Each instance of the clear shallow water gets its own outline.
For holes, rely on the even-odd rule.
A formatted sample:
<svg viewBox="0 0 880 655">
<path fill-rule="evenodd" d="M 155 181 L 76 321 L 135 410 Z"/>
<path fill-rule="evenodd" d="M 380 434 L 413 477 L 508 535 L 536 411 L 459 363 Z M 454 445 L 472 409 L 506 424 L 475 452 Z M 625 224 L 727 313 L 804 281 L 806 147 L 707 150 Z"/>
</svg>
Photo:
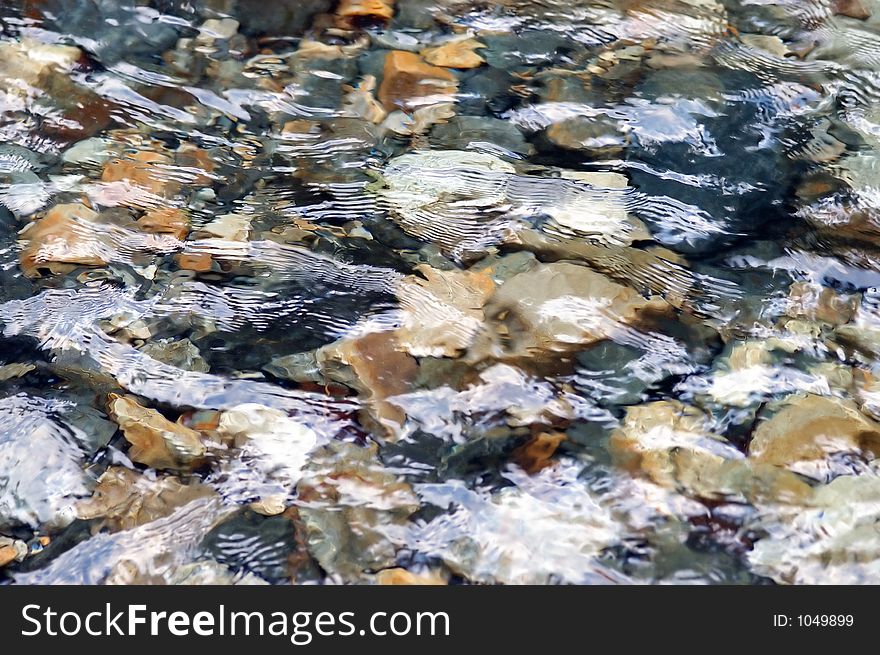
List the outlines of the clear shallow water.
<svg viewBox="0 0 880 655">
<path fill-rule="evenodd" d="M 847 583 L 880 581 L 880 487 L 875 460 L 880 450 L 877 175 L 880 4 L 866 0 L 671 0 L 570 2 L 418 0 L 123 2 L 4 2 L 0 53 L 0 578 L 17 583 Z"/>
</svg>

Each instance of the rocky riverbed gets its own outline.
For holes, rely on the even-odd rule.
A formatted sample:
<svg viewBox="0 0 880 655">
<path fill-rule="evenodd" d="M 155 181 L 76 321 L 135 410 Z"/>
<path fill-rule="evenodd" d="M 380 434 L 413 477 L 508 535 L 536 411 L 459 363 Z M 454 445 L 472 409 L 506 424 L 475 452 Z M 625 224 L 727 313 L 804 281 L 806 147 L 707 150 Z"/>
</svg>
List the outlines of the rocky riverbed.
<svg viewBox="0 0 880 655">
<path fill-rule="evenodd" d="M 0 583 L 213 584 L 880 583 L 880 1 L 861 0 L 9 0 L 0 14 Z"/>
</svg>

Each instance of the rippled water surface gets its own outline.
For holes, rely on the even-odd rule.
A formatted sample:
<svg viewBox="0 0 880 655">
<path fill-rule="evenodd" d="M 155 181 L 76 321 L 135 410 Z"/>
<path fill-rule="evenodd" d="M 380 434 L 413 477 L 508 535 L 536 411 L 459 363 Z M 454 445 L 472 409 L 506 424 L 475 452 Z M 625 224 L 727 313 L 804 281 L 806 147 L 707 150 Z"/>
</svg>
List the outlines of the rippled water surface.
<svg viewBox="0 0 880 655">
<path fill-rule="evenodd" d="M 860 0 L 9 0 L 0 11 L 0 583 L 842 583 L 880 581 L 880 1 Z"/>
</svg>

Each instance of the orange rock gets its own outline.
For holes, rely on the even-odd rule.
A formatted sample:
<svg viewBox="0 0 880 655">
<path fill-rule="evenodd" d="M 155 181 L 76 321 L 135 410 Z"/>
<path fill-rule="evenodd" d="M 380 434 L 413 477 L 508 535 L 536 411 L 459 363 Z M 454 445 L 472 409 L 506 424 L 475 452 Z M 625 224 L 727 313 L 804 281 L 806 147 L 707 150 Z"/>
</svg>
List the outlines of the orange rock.
<svg viewBox="0 0 880 655">
<path fill-rule="evenodd" d="M 176 161 L 179 166 L 189 170 L 185 171 L 192 176 L 191 184 L 202 186 L 210 185 L 213 181 L 211 175 L 217 166 L 206 151 L 198 147 L 191 144 L 184 144 L 178 150 L 176 154 Z"/>
<path fill-rule="evenodd" d="M 14 561 L 17 555 L 15 548 L 12 545 L 0 547 L 0 567 L 3 567 Z"/>
<path fill-rule="evenodd" d="M 148 150 L 141 150 L 119 159 L 111 159 L 105 166 L 102 176 L 102 182 L 111 182 L 124 181 L 143 188 L 153 194 L 165 197 L 169 197 L 175 193 L 179 186 L 176 182 L 171 182 L 167 171 L 162 168 L 171 165 L 171 159 L 166 154 Z"/>
<path fill-rule="evenodd" d="M 27 277 L 39 277 L 43 268 L 55 273 L 59 270 L 58 263 L 64 271 L 71 265 L 101 266 L 108 263 L 103 245 L 88 229 L 88 224 L 97 217 L 97 213 L 82 204 L 71 203 L 54 206 L 40 219 L 27 226 L 22 232 L 23 239 L 27 240 L 27 244 L 21 251 L 20 260 L 22 270 Z"/>
<path fill-rule="evenodd" d="M 445 585 L 448 583 L 438 573 L 434 572 L 415 574 L 403 568 L 394 568 L 379 571 L 376 575 L 376 582 L 380 585 L 417 585 L 434 586 Z"/>
<path fill-rule="evenodd" d="M 216 431 L 218 427 L 221 414 L 219 411 L 209 410 L 202 410 L 183 415 L 178 419 L 178 423 L 195 430 L 202 432 L 207 432 Z"/>
<path fill-rule="evenodd" d="M 282 128 L 282 134 L 293 134 L 297 135 L 316 134 L 320 133 L 321 129 L 319 122 L 305 119 L 299 119 L 286 122 L 285 123 Z"/>
<path fill-rule="evenodd" d="M 145 232 L 170 235 L 180 240 L 185 239 L 189 232 L 190 225 L 188 215 L 183 209 L 175 208 L 163 208 L 149 211 L 140 218 L 137 222 L 139 228 Z"/>
<path fill-rule="evenodd" d="M 567 437 L 562 433 L 541 433 L 531 439 L 513 451 L 513 460 L 530 475 L 536 473 L 552 464 L 551 459 L 558 447 Z"/>
<path fill-rule="evenodd" d="M 457 90 L 457 81 L 454 75 L 446 69 L 428 64 L 416 54 L 404 51 L 393 51 L 386 55 L 383 72 L 383 80 L 379 90 L 379 99 L 388 111 L 400 108 L 409 109 L 415 104 L 411 100 L 433 96 L 443 96 L 442 100 L 448 101 L 448 96 Z"/>
<path fill-rule="evenodd" d="M 394 14 L 393 0 L 342 0 L 336 11 L 337 15 L 344 17 L 356 17 L 371 16 L 386 19 L 390 19 Z"/>
<path fill-rule="evenodd" d="M 476 68 L 486 62 L 475 50 L 486 46 L 475 39 L 469 38 L 463 40 L 455 41 L 424 50 L 422 54 L 427 62 L 433 65 L 447 67 L 465 69 Z"/>
<path fill-rule="evenodd" d="M 210 255 L 204 253 L 186 254 L 188 253 L 180 254 L 176 257 L 176 262 L 179 268 L 199 272 L 207 272 L 212 270 L 213 261 Z"/>
</svg>

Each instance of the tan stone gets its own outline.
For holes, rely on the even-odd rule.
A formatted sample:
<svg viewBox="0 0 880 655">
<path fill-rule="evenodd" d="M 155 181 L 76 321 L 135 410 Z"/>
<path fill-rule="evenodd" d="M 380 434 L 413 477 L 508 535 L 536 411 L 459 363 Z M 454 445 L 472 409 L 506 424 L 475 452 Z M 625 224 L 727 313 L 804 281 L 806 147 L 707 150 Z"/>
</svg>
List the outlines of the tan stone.
<svg viewBox="0 0 880 655">
<path fill-rule="evenodd" d="M 382 398 L 401 393 L 409 389 L 408 381 L 417 375 L 417 365 L 414 359 L 402 350 L 395 335 L 389 332 L 375 332 L 353 339 L 346 339 L 321 348 L 316 355 L 319 365 L 328 361 L 340 361 L 351 367 L 364 390 L 376 397 Z"/>
<path fill-rule="evenodd" d="M 47 73 L 62 73 L 71 69 L 82 56 L 82 51 L 76 47 L 41 43 L 32 39 L 24 38 L 19 41 L 12 40 L 3 42 L 0 46 L 0 78 L 12 80 L 16 85 L 23 85 L 37 86 L 43 76 Z"/>
<path fill-rule="evenodd" d="M 820 460 L 835 452 L 848 451 L 860 452 L 868 451 L 876 455 L 880 454 L 880 424 L 862 414 L 855 403 L 849 400 L 807 394 L 790 396 L 783 407 L 772 416 L 758 425 L 749 447 L 749 455 L 753 460 L 779 466 L 789 466 L 807 460 Z"/>
<path fill-rule="evenodd" d="M 19 40 L 7 40 L 0 44 L 0 86 L 9 98 L 16 98 L 13 103 L 5 102 L 6 107 L 19 103 L 27 107 L 40 97 L 50 97 L 53 110 L 37 109 L 40 119 L 40 137 L 54 140 L 77 141 L 94 135 L 108 126 L 111 121 L 110 111 L 112 104 L 77 82 L 71 77 L 70 72 L 84 55 L 78 47 L 44 43 L 24 36 Z"/>
<path fill-rule="evenodd" d="M 778 57 L 784 57 L 791 52 L 783 41 L 777 36 L 756 34 L 741 34 L 740 38 L 743 43 L 751 47 L 763 50 Z"/>
<path fill-rule="evenodd" d="M 789 471 L 760 462 L 750 461 L 720 437 L 711 433 L 709 416 L 703 411 L 676 401 L 659 401 L 629 408 L 621 426 L 612 433 L 608 448 L 617 464 L 631 471 L 641 473 L 660 486 L 680 490 L 690 495 L 710 499 L 738 498 L 751 502 L 803 503 L 812 493 L 811 487 Z"/>
<path fill-rule="evenodd" d="M 0 546 L 0 567 L 3 567 L 14 561 L 16 556 L 16 552 L 13 546 Z"/>
<path fill-rule="evenodd" d="M 251 217 L 246 215 L 232 213 L 221 215 L 202 227 L 195 236 L 199 238 L 208 237 L 214 237 L 234 241 L 247 241 L 251 228 Z"/>
<path fill-rule="evenodd" d="M 833 0 L 832 5 L 832 10 L 834 14 L 848 17 L 860 20 L 865 20 L 871 17 L 872 12 L 865 0 Z"/>
<path fill-rule="evenodd" d="M 545 129 L 545 136 L 553 143 L 563 148 L 575 150 L 586 149 L 593 152 L 610 155 L 621 151 L 627 142 L 626 136 L 618 131 L 614 127 L 591 118 L 577 116 L 555 121 Z"/>
<path fill-rule="evenodd" d="M 794 318 L 805 318 L 812 321 L 819 321 L 838 326 L 848 323 L 854 316 L 859 304 L 859 296 L 839 294 L 830 288 L 807 282 L 794 282 L 791 287 L 789 293 L 787 314 Z"/>
<path fill-rule="evenodd" d="M 398 331 L 399 341 L 407 351 L 415 356 L 455 356 L 469 347 L 484 321 L 483 306 L 496 288 L 490 274 L 485 271 L 438 270 L 428 266 L 420 266 L 415 269 L 422 275 L 407 276 L 398 286 L 396 294 L 406 312 L 402 326 Z"/>
<path fill-rule="evenodd" d="M 381 127 L 403 135 L 418 135 L 426 133 L 433 125 L 444 123 L 455 115 L 454 103 L 442 102 L 415 109 L 410 113 L 398 110 L 388 114 Z"/>
<path fill-rule="evenodd" d="M 88 224 L 96 219 L 99 214 L 82 204 L 71 203 L 54 206 L 40 219 L 28 225 L 21 233 L 27 244 L 20 253 L 21 269 L 27 277 L 39 277 L 41 269 L 46 268 L 53 272 L 64 269 L 63 265 L 60 270 L 55 264 L 65 264 L 95 266 L 106 265 L 109 261 L 106 249 L 95 235 L 88 228 Z"/>
<path fill-rule="evenodd" d="M 277 494 L 273 495 L 268 495 L 258 500 L 253 502 L 248 505 L 253 511 L 265 516 L 275 516 L 283 513 L 286 509 L 286 495 L 282 494 Z"/>
<path fill-rule="evenodd" d="M 386 111 L 373 95 L 376 85 L 376 78 L 371 75 L 366 75 L 356 88 L 352 88 L 346 95 L 343 101 L 344 116 L 364 119 L 376 124 L 381 123 L 387 115 Z M 294 132 L 285 126 L 285 132 Z"/>
<path fill-rule="evenodd" d="M 164 208 L 147 211 L 137 222 L 139 228 L 147 233 L 168 234 L 179 240 L 184 240 L 189 233 L 190 225 L 189 216 L 185 210 L 178 208 Z"/>
<path fill-rule="evenodd" d="M 675 401 L 658 401 L 628 408 L 621 426 L 613 431 L 609 439 L 609 450 L 617 463 L 630 471 L 641 471 L 660 486 L 674 487 L 676 483 L 671 458 L 672 451 L 681 448 L 697 448 L 700 440 L 710 435 L 708 416 L 698 408 Z M 714 463 L 721 458 L 702 449 L 705 460 Z"/>
<path fill-rule="evenodd" d="M 77 518 L 85 520 L 99 520 L 94 531 L 106 528 L 112 531 L 127 530 L 169 515 L 176 509 L 195 499 L 212 496 L 216 493 L 209 487 L 198 482 L 184 484 L 175 477 L 151 478 L 130 469 L 115 466 L 107 469 L 98 480 L 95 490 L 91 498 L 78 502 L 75 507 Z"/>
<path fill-rule="evenodd" d="M 166 154 L 151 150 L 139 150 L 123 157 L 109 160 L 105 165 L 101 180 L 108 183 L 123 181 L 135 186 L 140 187 L 152 194 L 164 197 L 171 197 L 179 188 L 179 184 L 171 180 L 169 167 L 173 166 L 171 158 Z"/>
<path fill-rule="evenodd" d="M 387 110 L 391 111 L 399 108 L 410 109 L 419 104 L 418 100 L 433 96 L 439 96 L 437 101 L 449 101 L 449 96 L 457 90 L 457 82 L 455 76 L 447 69 L 430 65 L 416 54 L 404 51 L 393 51 L 386 55 L 383 72 L 383 78 L 379 91 L 379 99 Z"/>
<path fill-rule="evenodd" d="M 480 48 L 485 48 L 485 45 L 474 39 L 468 38 L 462 40 L 452 41 L 439 46 L 425 49 L 421 54 L 428 63 L 437 66 L 465 69 L 480 67 L 486 61 L 475 51 Z"/>
<path fill-rule="evenodd" d="M 401 425 L 405 419 L 404 413 L 396 406 L 383 402 L 387 398 L 411 390 L 411 384 L 418 374 L 418 366 L 415 359 L 404 351 L 395 334 L 390 332 L 375 332 L 353 339 L 344 339 L 325 346 L 317 351 L 316 358 L 318 364 L 330 378 L 351 386 L 373 402 L 374 410 L 379 420 L 390 419 Z M 338 367 L 339 363 L 345 366 L 341 371 Z"/>
<path fill-rule="evenodd" d="M 158 469 L 189 469 L 199 465 L 206 452 L 200 433 L 167 419 L 156 410 L 144 407 L 132 398 L 110 393 L 108 405 L 108 414 L 118 424 L 126 439 L 131 445 L 129 455 L 133 461 Z"/>
<path fill-rule="evenodd" d="M 190 178 L 188 182 L 193 185 L 202 186 L 210 185 L 212 182 L 212 175 L 217 165 L 205 150 L 191 144 L 184 144 L 176 151 L 176 162 L 178 166 L 187 169 L 186 172 Z"/>
<path fill-rule="evenodd" d="M 728 370 L 735 371 L 766 365 L 772 362 L 773 358 L 769 349 L 765 342 L 761 341 L 745 341 L 737 343 L 730 348 L 730 353 L 726 361 L 726 367 Z"/>
<path fill-rule="evenodd" d="M 668 305 L 677 308 L 684 308 L 691 304 L 693 298 L 699 297 L 700 291 L 696 289 L 697 279 L 686 267 L 676 262 L 678 258 L 665 256 L 662 248 L 643 249 L 605 244 L 592 243 L 587 239 L 560 238 L 543 231 L 523 229 L 505 241 L 521 246 L 542 258 L 573 260 L 586 262 L 590 268 L 630 287 L 648 291 L 661 297 L 665 303 L 654 297 L 650 303 L 657 311 Z"/>
<path fill-rule="evenodd" d="M 561 262 L 550 264 L 540 264 L 528 271 L 514 276 L 502 285 L 487 304 L 486 315 L 497 319 L 508 344 L 508 352 L 524 355 L 538 351 L 563 351 L 581 347 L 613 336 L 635 322 L 640 312 L 649 307 L 661 309 L 667 306 L 661 299 L 647 299 L 630 287 L 623 286 L 584 266 Z"/>
<path fill-rule="evenodd" d="M 15 378 L 24 376 L 29 372 L 35 370 L 36 367 L 32 364 L 28 364 L 15 362 L 6 365 L 0 366 L 0 381 L 4 381 Z"/>
</svg>

